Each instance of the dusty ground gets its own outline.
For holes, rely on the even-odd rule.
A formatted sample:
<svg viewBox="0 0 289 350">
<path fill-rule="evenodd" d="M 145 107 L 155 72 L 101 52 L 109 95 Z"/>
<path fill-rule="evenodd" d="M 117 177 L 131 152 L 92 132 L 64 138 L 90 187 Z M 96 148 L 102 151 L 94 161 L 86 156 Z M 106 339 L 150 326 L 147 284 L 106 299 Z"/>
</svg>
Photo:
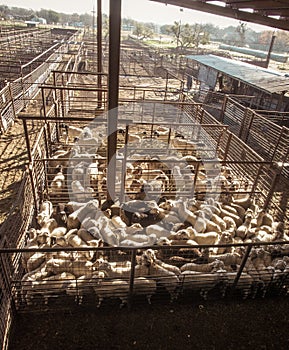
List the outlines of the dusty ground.
<svg viewBox="0 0 289 350">
<path fill-rule="evenodd" d="M 171 349 L 224 350 L 237 349 L 244 350 L 254 349 L 263 350 L 284 350 L 289 348 L 289 317 L 288 312 L 289 298 L 275 299 L 264 299 L 241 301 L 195 302 L 175 305 L 153 305 L 149 307 L 145 305 L 135 306 L 132 310 L 104 307 L 99 310 L 88 309 L 68 312 L 33 314 L 28 315 L 22 314 L 17 317 L 9 350 L 47 350 L 56 349 L 79 350 L 109 350 L 148 349 L 167 350 Z"/>
<path fill-rule="evenodd" d="M 18 191 L 25 167 L 28 161 L 28 157 L 26 144 L 24 134 L 22 121 L 17 118 L 14 124 L 11 128 L 9 128 L 5 135 L 0 135 L 0 227 L 7 216 L 18 195 Z M 33 143 L 38 134 L 38 129 L 36 124 L 33 126 L 29 126 L 30 139 Z"/>
</svg>

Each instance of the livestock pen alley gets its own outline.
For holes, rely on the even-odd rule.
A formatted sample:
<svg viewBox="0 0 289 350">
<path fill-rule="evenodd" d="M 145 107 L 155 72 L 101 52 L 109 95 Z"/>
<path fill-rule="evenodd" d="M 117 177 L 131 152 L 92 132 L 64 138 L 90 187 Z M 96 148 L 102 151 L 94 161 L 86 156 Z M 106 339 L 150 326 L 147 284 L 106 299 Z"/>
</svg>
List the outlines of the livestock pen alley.
<svg viewBox="0 0 289 350">
<path fill-rule="evenodd" d="M 115 162 L 113 167 L 115 200 L 111 204 L 110 195 L 106 131 L 108 120 L 108 88 L 105 55 L 102 74 L 95 74 L 94 53 L 89 33 L 76 32 L 63 43 L 58 59 L 47 58 L 42 64 L 52 65 L 45 76 L 32 74 L 18 94 L 8 93 L 1 115 L 2 141 L 12 139 L 15 150 L 8 149 L 7 142 L 3 142 L 3 167 L 7 166 L 4 186 L 8 191 L 17 188 L 17 195 L 11 193 L 11 199 L 4 197 L 12 211 L 3 213 L 4 220 L 1 226 L 1 340 L 5 350 L 10 335 L 10 349 L 66 347 L 72 349 L 84 347 L 94 349 L 96 342 L 101 349 L 145 347 L 155 344 L 155 348 L 191 348 L 194 344 L 199 348 L 243 347 L 239 343 L 272 349 L 279 339 L 279 348 L 288 348 L 288 339 L 282 332 L 288 321 L 285 310 L 288 302 L 288 196 L 281 184 L 287 181 L 283 166 L 288 156 L 286 144 L 287 127 L 282 128 L 269 158 L 243 141 L 241 130 L 248 136 L 251 131 L 241 121 L 239 132 L 216 119 L 183 91 L 184 83 L 180 73 L 155 68 L 159 65 L 158 56 L 152 64 L 153 72 L 163 72 L 158 76 L 143 68 L 143 60 L 152 55 L 142 47 L 131 62 L 127 52 L 122 56 L 120 78 L 118 118 L 114 148 Z M 254 129 L 254 138 L 260 139 L 263 133 L 259 123 Z M 198 337 L 204 324 L 211 337 Z M 240 97 L 229 101 L 238 108 Z M 123 43 L 137 51 L 135 42 Z M 192 328 L 190 310 L 196 318 Z M 267 147 L 268 143 L 260 142 L 258 147 Z"/>
</svg>

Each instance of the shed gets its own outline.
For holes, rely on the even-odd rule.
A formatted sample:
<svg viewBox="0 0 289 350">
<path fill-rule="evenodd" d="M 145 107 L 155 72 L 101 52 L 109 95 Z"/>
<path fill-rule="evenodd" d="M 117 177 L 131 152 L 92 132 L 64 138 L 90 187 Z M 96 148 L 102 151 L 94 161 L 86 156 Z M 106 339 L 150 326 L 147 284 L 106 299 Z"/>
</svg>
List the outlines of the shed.
<svg viewBox="0 0 289 350">
<path fill-rule="evenodd" d="M 252 95 L 256 97 L 254 107 L 260 109 L 276 110 L 283 111 L 289 109 L 289 97 L 285 96 L 289 89 L 289 78 L 279 72 L 257 66 L 240 61 L 230 59 L 214 55 L 188 55 L 188 65 L 192 67 L 194 78 L 199 81 L 202 88 L 214 91 L 219 91 L 224 93 L 242 95 Z"/>
<path fill-rule="evenodd" d="M 40 22 L 32 21 L 25 21 L 25 22 L 27 26 L 27 27 L 32 28 L 33 27 L 37 27 L 39 23 Z"/>
</svg>

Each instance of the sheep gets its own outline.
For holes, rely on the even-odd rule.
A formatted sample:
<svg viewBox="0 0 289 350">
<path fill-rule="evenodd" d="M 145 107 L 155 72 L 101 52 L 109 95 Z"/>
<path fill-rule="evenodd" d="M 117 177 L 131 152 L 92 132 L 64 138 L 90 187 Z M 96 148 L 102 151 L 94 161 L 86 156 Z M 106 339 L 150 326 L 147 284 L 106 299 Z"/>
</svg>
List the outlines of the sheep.
<svg viewBox="0 0 289 350">
<path fill-rule="evenodd" d="M 32 287 L 32 282 L 37 280 L 41 280 L 44 278 L 49 276 L 49 272 L 46 270 L 46 266 L 43 262 L 39 267 L 32 271 L 27 273 L 22 277 L 21 284 L 21 289 L 20 294 L 19 296 L 22 302 L 30 302 L 29 293 L 31 291 Z M 20 301 L 17 297 L 16 302 L 16 306 L 18 309 Z"/>
<path fill-rule="evenodd" d="M 26 266 L 27 272 L 31 272 L 35 270 L 44 262 L 45 262 L 46 258 L 46 257 L 45 253 L 37 252 L 35 252 L 27 261 Z"/>
<path fill-rule="evenodd" d="M 67 228 L 65 227 L 55 227 L 57 228 L 53 229 L 50 235 L 51 238 L 55 238 L 62 237 L 67 233 Z"/>
<path fill-rule="evenodd" d="M 153 263 L 153 264 L 149 266 L 149 270 L 148 275 L 151 277 L 156 280 L 157 284 L 165 288 L 170 295 L 170 302 L 174 301 L 177 297 L 178 293 L 177 289 L 179 285 L 179 279 L 175 273 L 155 263 Z"/>
<path fill-rule="evenodd" d="M 40 211 L 37 216 L 37 218 L 36 216 L 37 222 L 40 226 L 44 224 L 44 222 L 48 220 L 51 216 L 53 212 L 53 206 L 51 202 L 49 201 L 43 201 L 40 207 Z"/>
<path fill-rule="evenodd" d="M 81 227 L 78 231 L 77 229 L 77 234 L 83 242 L 84 242 L 89 245 L 89 241 L 90 242 L 95 239 L 94 238 L 86 229 L 82 228 Z"/>
<path fill-rule="evenodd" d="M 219 239 L 219 234 L 215 232 L 198 233 L 193 227 L 189 227 L 186 229 L 190 234 L 190 238 L 196 242 L 197 244 L 204 245 L 213 245 L 217 243 Z"/>
<path fill-rule="evenodd" d="M 168 237 L 170 235 L 170 231 L 168 230 L 164 227 L 158 224 L 154 224 L 146 227 L 145 231 L 146 235 L 150 236 L 152 234 L 156 235 L 157 238 L 164 237 Z"/>
<path fill-rule="evenodd" d="M 76 303 L 80 305 L 82 305 L 83 299 L 84 296 L 88 294 L 93 290 L 91 283 L 91 278 L 86 276 L 81 276 L 78 278 L 76 278 L 69 283 L 66 288 L 66 294 L 74 297 Z M 95 272 L 94 275 L 95 277 Z"/>
<path fill-rule="evenodd" d="M 44 278 L 41 280 L 36 281 L 32 281 L 31 285 L 31 289 L 27 290 L 26 296 L 25 298 L 27 305 L 31 305 L 33 297 L 40 294 L 44 297 L 44 302 L 47 306 L 49 297 L 53 296 L 53 294 L 59 295 L 62 291 L 64 293 L 68 284 L 69 284 L 72 279 L 75 279 L 74 275 L 69 273 L 64 272 L 59 274 Z"/>
<path fill-rule="evenodd" d="M 50 187 L 50 195 L 52 195 L 57 196 L 62 194 L 64 189 L 65 181 L 65 177 L 63 173 L 62 166 L 61 168 L 57 174 L 54 177 L 51 182 Z"/>
<path fill-rule="evenodd" d="M 31 249 L 35 248 L 39 248 L 37 240 L 37 236 L 38 237 L 36 229 L 32 228 L 28 231 L 28 238 L 26 243 L 25 248 L 31 248 Z M 24 252 L 21 257 L 22 266 L 24 267 L 27 272 L 27 262 L 31 256 L 36 252 L 32 251 L 30 252 Z"/>
<path fill-rule="evenodd" d="M 103 272 L 106 277 L 111 278 L 126 278 L 130 277 L 131 271 L 131 266 L 121 266 L 115 267 L 110 263 L 106 261 L 103 261 L 99 263 L 98 270 L 99 272 Z"/>
<path fill-rule="evenodd" d="M 135 269 L 135 277 L 146 277 L 148 276 L 154 279 L 157 283 L 159 285 L 165 288 L 170 295 L 170 300 L 171 302 L 178 297 L 178 293 L 177 289 L 179 285 L 179 278 L 174 272 L 170 271 L 163 267 L 157 264 L 156 259 L 155 253 L 152 249 L 148 249 L 142 253 L 140 262 Z"/>
<path fill-rule="evenodd" d="M 118 246 L 119 244 L 119 237 L 111 230 L 109 226 L 109 222 L 110 222 L 108 218 L 104 216 L 103 216 L 99 218 L 99 230 L 101 237 L 103 241 L 111 246 Z"/>
<path fill-rule="evenodd" d="M 197 216 L 187 209 L 184 202 L 179 202 L 178 205 L 178 214 L 181 220 L 185 222 L 186 221 L 190 223 L 193 227 L 195 225 L 197 218 Z"/>
<path fill-rule="evenodd" d="M 77 208 L 77 209 L 67 216 L 67 227 L 68 229 L 79 228 L 81 224 L 85 218 L 90 217 L 90 215 L 94 215 L 94 218 L 96 215 L 100 215 L 101 211 L 98 209 L 99 205 L 98 200 L 94 199 L 86 203 L 83 203 L 69 202 L 68 205 L 72 206 L 72 209 L 75 204 Z"/>
<path fill-rule="evenodd" d="M 251 226 L 252 214 L 248 213 L 250 214 L 246 214 L 245 219 L 245 220 L 241 226 L 237 227 L 235 235 L 238 237 L 239 237 L 244 240 L 246 236 L 248 231 L 250 230 Z"/>
<path fill-rule="evenodd" d="M 188 290 L 194 290 L 199 291 L 201 297 L 205 300 L 207 300 L 209 291 L 213 289 L 218 285 L 220 285 L 220 289 L 222 296 L 224 296 L 226 283 L 226 274 L 225 270 L 217 270 L 211 273 L 205 273 L 194 271 L 190 271 L 186 270 L 182 272 L 181 281 L 181 287 L 183 291 Z"/>
<path fill-rule="evenodd" d="M 233 213 L 228 211 L 228 210 L 223 209 L 221 205 L 217 201 L 217 206 L 218 206 L 220 210 L 220 214 L 221 218 L 223 218 L 227 216 L 233 219 L 236 225 L 236 226 L 240 226 L 242 223 L 242 221 L 239 216 Z"/>
<path fill-rule="evenodd" d="M 71 151 L 70 149 L 66 151 L 65 150 L 61 150 L 58 154 L 53 156 L 48 162 L 48 169 L 54 168 L 52 169 L 54 169 L 59 166 L 67 167 L 71 156 Z"/>
<path fill-rule="evenodd" d="M 47 261 L 46 262 L 46 270 L 54 274 L 62 273 L 63 272 L 67 272 L 72 274 L 77 278 L 84 276 L 91 277 L 95 269 L 95 265 L 91 262 L 86 260 L 69 258 L 69 257 L 66 259 L 62 257 L 63 258 L 52 258 Z"/>
<path fill-rule="evenodd" d="M 220 260 L 216 259 L 210 263 L 205 264 L 201 264 L 189 263 L 183 265 L 180 270 L 182 271 L 180 272 L 188 271 L 192 271 L 206 273 L 210 272 L 214 269 L 219 269 L 224 268 L 224 263 Z"/>
<path fill-rule="evenodd" d="M 155 293 L 157 288 L 157 284 L 155 280 L 151 278 L 139 277 L 138 277 L 134 279 L 133 288 L 133 294 L 136 295 L 145 295 L 149 304 L 151 304 L 151 298 Z"/>
<path fill-rule="evenodd" d="M 74 198 L 78 201 L 84 201 L 88 199 L 88 198 L 92 198 L 92 194 L 94 193 L 94 189 L 91 187 L 83 187 L 80 181 L 76 180 L 71 182 L 71 191 Z"/>
<path fill-rule="evenodd" d="M 157 239 L 156 235 L 152 234 L 148 236 L 143 234 L 137 234 L 128 236 L 124 239 L 120 241 L 120 245 L 126 247 L 137 247 L 150 246 L 156 243 Z"/>
<path fill-rule="evenodd" d="M 236 265 L 240 265 L 241 263 L 242 257 L 239 253 L 235 252 L 231 253 L 229 253 L 213 255 L 213 254 L 208 256 L 207 259 L 209 263 L 210 263 L 216 260 L 216 259 L 223 262 L 225 266 Z"/>
<path fill-rule="evenodd" d="M 97 307 L 98 309 L 101 305 L 102 301 L 106 298 L 117 298 L 121 299 L 121 303 L 120 307 L 122 307 L 126 304 L 128 300 L 129 288 L 129 284 L 127 281 L 120 279 L 116 279 L 107 281 L 103 279 L 100 279 L 97 274 L 96 282 L 97 281 L 95 284 L 95 278 L 92 279 L 94 283 L 93 284 L 93 288 L 98 300 L 97 301 Z"/>
<path fill-rule="evenodd" d="M 228 216 L 224 216 L 223 219 L 223 220 L 226 224 L 226 231 L 230 232 L 233 236 L 234 238 L 235 234 L 235 233 L 237 226 L 235 222 L 232 218 Z"/>
</svg>

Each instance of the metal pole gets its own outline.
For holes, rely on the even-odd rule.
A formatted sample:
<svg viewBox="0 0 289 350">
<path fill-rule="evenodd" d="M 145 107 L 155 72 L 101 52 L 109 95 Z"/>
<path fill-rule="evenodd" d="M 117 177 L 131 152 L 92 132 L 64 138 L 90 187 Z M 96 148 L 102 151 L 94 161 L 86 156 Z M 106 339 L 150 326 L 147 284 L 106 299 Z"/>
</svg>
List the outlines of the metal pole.
<svg viewBox="0 0 289 350">
<path fill-rule="evenodd" d="M 102 85 L 102 74 L 101 76 L 102 70 L 102 13 L 101 0 L 97 0 L 97 69 L 98 73 L 97 80 L 97 85 L 99 89 L 101 89 Z M 98 92 L 98 108 L 102 108 L 102 91 L 100 90 Z"/>
<path fill-rule="evenodd" d="M 115 187 L 116 167 L 116 163 L 117 135 L 118 109 L 119 79 L 120 47 L 121 14 L 121 0 L 110 0 L 109 13 L 109 70 L 108 89 L 109 93 L 108 110 L 108 131 L 107 154 L 107 200 L 110 202 L 115 200 Z"/>
<path fill-rule="evenodd" d="M 132 300 L 134 284 L 135 271 L 136 261 L 136 249 L 132 250 L 131 263 L 130 281 L 129 290 L 128 306 L 130 310 L 132 304 Z"/>
<path fill-rule="evenodd" d="M 233 284 L 233 288 L 235 288 L 236 287 L 240 277 L 242 273 L 246 263 L 251 251 L 252 247 L 253 246 L 248 246 L 246 251 L 241 262 L 240 266 L 234 281 Z"/>
</svg>

